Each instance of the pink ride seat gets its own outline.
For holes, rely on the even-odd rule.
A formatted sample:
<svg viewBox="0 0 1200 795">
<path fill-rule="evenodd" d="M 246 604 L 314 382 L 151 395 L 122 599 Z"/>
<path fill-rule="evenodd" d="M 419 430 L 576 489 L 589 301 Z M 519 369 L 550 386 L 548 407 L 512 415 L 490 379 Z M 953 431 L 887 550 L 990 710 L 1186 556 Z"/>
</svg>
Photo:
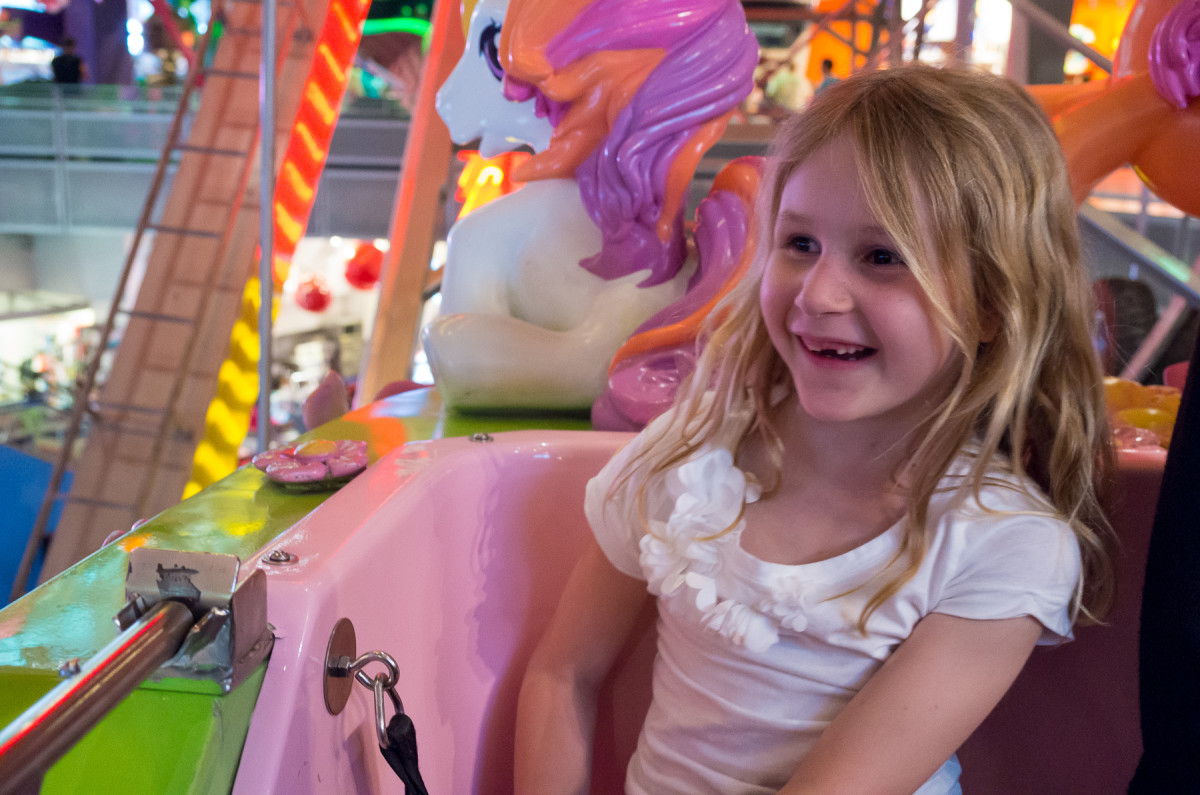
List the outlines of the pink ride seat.
<svg viewBox="0 0 1200 795">
<path fill-rule="evenodd" d="M 1117 604 L 1104 624 L 1076 628 L 1076 640 L 1060 647 L 1038 648 L 1007 696 L 960 751 L 963 790 L 971 795 L 1062 795 L 1069 792 L 1102 795 L 1125 793 L 1141 754 L 1137 675 L 1138 633 L 1143 575 L 1165 455 L 1147 451 L 1121 452 L 1115 499 L 1109 515 L 1120 540 Z M 620 792 L 617 782 L 634 747 L 645 705 L 641 700 L 626 714 L 637 717 L 638 723 L 608 726 L 597 734 L 597 760 L 604 780 L 614 775 L 613 785 L 593 786 L 593 792 Z M 617 690 L 648 698 L 646 687 L 638 677 L 648 677 L 653 657 L 653 626 L 648 624 L 637 653 L 624 659 L 613 677 Z"/>
<path fill-rule="evenodd" d="M 1166 386 L 1173 387 L 1182 391 L 1185 385 L 1190 362 L 1186 361 L 1181 361 L 1168 366 L 1163 370 L 1163 381 Z"/>
<path fill-rule="evenodd" d="M 274 542 L 298 557 L 297 565 L 268 567 L 268 615 L 277 637 L 235 781 L 234 795 L 281 792 L 297 795 L 338 792 L 404 793 L 401 783 L 377 752 L 369 691 L 356 685 L 342 714 L 329 716 L 322 697 L 323 656 L 334 622 L 345 616 L 355 624 L 358 652 L 380 648 L 395 656 L 400 674 L 396 689 L 416 727 L 422 775 L 432 793 L 512 793 L 513 781 L 513 735 L 517 697 L 525 666 L 591 533 L 583 514 L 584 485 L 631 435 L 599 432 L 525 431 L 495 434 L 494 440 L 476 444 L 462 437 L 411 443 L 383 458 Z M 599 705 L 593 793 L 618 793 L 648 704 L 653 653 L 653 615 L 650 609 L 603 690 Z"/>
<path fill-rule="evenodd" d="M 1165 457 L 1159 453 L 1138 451 L 1121 453 L 1115 498 L 1110 516 L 1121 543 L 1117 604 L 1104 625 L 1077 627 L 1075 641 L 1060 647 L 1038 648 L 1008 695 L 961 749 L 964 791 L 973 795 L 1061 795 L 1065 793 L 1124 794 L 1141 754 L 1138 705 L 1137 644 L 1143 573 Z M 653 656 L 653 615 L 648 615 L 634 647 L 624 655 L 607 687 L 595 757 L 597 776 L 592 792 L 618 792 L 649 698 L 648 678 Z"/>
<path fill-rule="evenodd" d="M 1105 625 L 1076 627 L 1076 640 L 1060 647 L 1038 648 L 1008 694 L 960 751 L 964 791 L 973 795 L 1060 795 L 1064 793 L 1111 794 L 1125 793 L 1141 754 L 1138 700 L 1138 634 L 1143 578 L 1165 455 L 1155 451 L 1121 451 L 1114 502 L 1109 514 L 1121 544 L 1117 568 L 1117 602 Z"/>
<path fill-rule="evenodd" d="M 525 666 L 559 599 L 568 574 L 591 537 L 582 510 L 585 483 L 630 435 L 593 432 L 517 432 L 498 434 L 490 444 L 451 439 L 409 445 L 385 457 L 275 542 L 298 556 L 299 564 L 268 568 L 268 614 L 277 638 L 239 767 L 233 795 L 274 791 L 302 795 L 329 791 L 404 792 L 376 749 L 369 692 L 356 686 L 345 711 L 335 717 L 326 712 L 322 698 L 323 657 L 331 627 L 343 615 L 355 622 L 358 651 L 381 648 L 396 656 L 401 676 L 396 688 L 416 726 L 422 772 L 431 792 L 511 793 L 516 698 Z M 962 750 L 968 793 L 1123 793 L 1140 751 L 1137 719 L 1136 642 L 1141 576 L 1162 463 L 1125 457 L 1121 472 L 1122 499 L 1113 516 L 1125 545 L 1120 600 L 1109 626 L 1079 629 L 1076 643 L 1037 652 L 1012 692 Z M 618 793 L 648 704 L 654 640 L 653 610 L 649 610 L 601 692 L 592 793 Z"/>
</svg>

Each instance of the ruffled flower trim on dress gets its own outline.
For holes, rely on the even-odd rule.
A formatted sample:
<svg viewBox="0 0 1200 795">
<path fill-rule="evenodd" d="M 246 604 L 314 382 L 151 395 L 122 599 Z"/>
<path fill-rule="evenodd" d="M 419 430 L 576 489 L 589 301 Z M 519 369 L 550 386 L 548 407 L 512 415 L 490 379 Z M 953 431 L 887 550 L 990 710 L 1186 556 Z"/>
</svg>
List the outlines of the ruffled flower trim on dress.
<svg viewBox="0 0 1200 795">
<path fill-rule="evenodd" d="M 745 520 L 740 517 L 744 505 L 758 500 L 762 489 L 735 466 L 730 450 L 706 445 L 680 466 L 667 473 L 664 486 L 674 508 L 666 521 L 650 521 L 650 532 L 640 540 L 640 561 L 650 593 L 663 598 L 683 589 L 701 613 L 702 626 L 751 651 L 760 654 L 778 642 L 780 628 L 800 632 L 807 626 L 806 610 L 810 605 L 800 575 L 769 576 L 769 585 L 753 607 L 721 596 L 717 591 L 717 578 L 730 552 L 728 545 L 738 546 Z"/>
</svg>

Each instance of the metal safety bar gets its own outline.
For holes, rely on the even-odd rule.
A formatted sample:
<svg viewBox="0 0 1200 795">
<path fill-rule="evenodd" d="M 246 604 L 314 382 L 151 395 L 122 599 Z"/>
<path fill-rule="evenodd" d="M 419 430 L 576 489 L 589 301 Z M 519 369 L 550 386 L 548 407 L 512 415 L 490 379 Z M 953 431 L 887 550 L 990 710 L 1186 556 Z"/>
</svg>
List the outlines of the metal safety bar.
<svg viewBox="0 0 1200 795">
<path fill-rule="evenodd" d="M 35 787 L 48 768 L 64 754 L 105 715 L 161 665 L 175 655 L 193 624 L 193 612 L 184 604 L 173 599 L 160 602 L 79 668 L 78 673 L 63 672 L 71 677 L 50 691 L 0 733 L 0 792 L 24 792 Z"/>
</svg>

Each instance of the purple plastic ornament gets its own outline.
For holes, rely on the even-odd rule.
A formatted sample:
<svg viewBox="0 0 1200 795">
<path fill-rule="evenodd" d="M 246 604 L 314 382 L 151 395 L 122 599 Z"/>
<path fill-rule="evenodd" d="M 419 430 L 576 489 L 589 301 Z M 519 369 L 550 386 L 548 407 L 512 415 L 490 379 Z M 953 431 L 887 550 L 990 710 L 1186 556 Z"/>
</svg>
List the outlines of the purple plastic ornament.
<svg viewBox="0 0 1200 795">
<path fill-rule="evenodd" d="M 1152 36 L 1148 56 L 1150 74 L 1157 91 L 1165 100 L 1181 110 L 1186 108 L 1200 93 L 1200 0 L 1183 0 L 1157 26 Z"/>
</svg>

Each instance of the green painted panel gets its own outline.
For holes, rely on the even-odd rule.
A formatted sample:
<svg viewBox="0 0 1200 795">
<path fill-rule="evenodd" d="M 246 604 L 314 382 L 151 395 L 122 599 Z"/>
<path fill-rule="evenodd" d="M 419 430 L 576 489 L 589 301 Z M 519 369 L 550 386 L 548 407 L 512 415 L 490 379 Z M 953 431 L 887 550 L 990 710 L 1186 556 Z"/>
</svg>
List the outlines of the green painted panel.
<svg viewBox="0 0 1200 795">
<path fill-rule="evenodd" d="M 293 493 L 273 484 L 259 471 L 247 465 L 190 498 L 162 512 L 141 527 L 95 553 L 0 611 L 0 667 L 28 667 L 56 672 L 63 660 L 89 657 L 118 635 L 112 618 L 122 606 L 128 551 L 140 546 L 237 554 L 243 563 L 327 499 L 330 493 Z M 411 438 L 427 438 L 440 422 L 423 401 L 398 397 L 362 408 L 311 432 L 310 436 L 368 440 L 371 461 Z"/>
<path fill-rule="evenodd" d="M 254 706 L 267 668 L 263 663 L 238 688 L 223 696 L 136 689 L 49 770 L 43 782 L 42 795 L 83 793 L 137 795 L 229 793 L 232 786 Z M 25 670 L 3 671 L 5 698 L 0 707 L 0 720 L 7 724 L 57 683 L 57 678 Z"/>
<path fill-rule="evenodd" d="M 230 792 L 252 715 L 267 665 L 263 664 L 237 688 L 224 696 L 137 689 L 51 769 L 44 782 L 43 795 L 79 793 L 111 793 L 122 795 L 157 795 L 161 793 L 185 793 L 192 795 Z M 115 749 L 145 749 L 135 754 L 136 764 Z"/>
</svg>

